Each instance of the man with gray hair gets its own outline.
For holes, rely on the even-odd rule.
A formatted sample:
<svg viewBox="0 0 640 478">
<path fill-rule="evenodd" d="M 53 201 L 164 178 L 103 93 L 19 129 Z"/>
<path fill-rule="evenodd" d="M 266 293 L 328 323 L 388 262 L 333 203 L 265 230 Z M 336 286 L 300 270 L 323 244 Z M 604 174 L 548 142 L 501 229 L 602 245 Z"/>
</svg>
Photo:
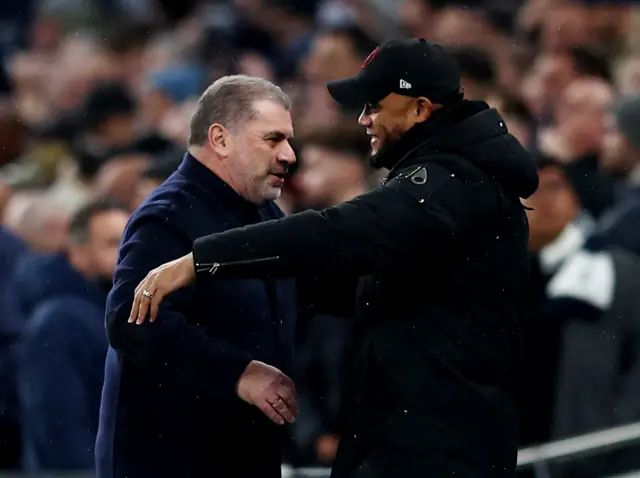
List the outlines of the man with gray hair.
<svg viewBox="0 0 640 478">
<path fill-rule="evenodd" d="M 169 297 L 160 307 L 156 323 L 131 324 L 129 319 L 135 287 L 152 268 L 188 253 L 197 237 L 283 216 L 273 201 L 279 196 L 287 170 L 296 160 L 289 141 L 293 134 L 289 99 L 280 88 L 263 79 L 244 76 L 229 76 L 218 79 L 202 94 L 191 121 L 188 151 L 175 173 L 146 199 L 131 218 L 123 235 L 113 285 L 106 307 L 106 326 L 110 347 L 107 357 L 96 452 L 98 478 L 195 478 L 206 477 L 263 478 L 280 477 L 282 424 L 293 422 L 297 409 L 294 385 L 286 374 L 292 364 L 296 311 L 293 280 L 233 280 L 189 287 Z"/>
</svg>

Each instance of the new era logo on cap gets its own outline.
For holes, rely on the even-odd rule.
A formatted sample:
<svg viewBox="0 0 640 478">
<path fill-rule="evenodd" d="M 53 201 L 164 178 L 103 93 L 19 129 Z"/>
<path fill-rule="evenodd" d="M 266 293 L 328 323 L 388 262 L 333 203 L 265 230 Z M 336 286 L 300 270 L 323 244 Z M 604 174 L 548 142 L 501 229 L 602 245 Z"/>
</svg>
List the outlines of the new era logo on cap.
<svg viewBox="0 0 640 478">
<path fill-rule="evenodd" d="M 411 89 L 412 87 L 412 85 L 408 82 L 402 79 L 400 81 L 399 87 L 402 89 Z"/>
</svg>

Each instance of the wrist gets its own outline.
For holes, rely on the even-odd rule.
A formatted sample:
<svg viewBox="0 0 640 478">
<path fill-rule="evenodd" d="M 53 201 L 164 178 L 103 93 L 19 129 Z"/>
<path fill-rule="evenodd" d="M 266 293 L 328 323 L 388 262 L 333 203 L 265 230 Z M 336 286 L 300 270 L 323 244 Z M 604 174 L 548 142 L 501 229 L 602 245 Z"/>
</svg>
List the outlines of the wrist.
<svg viewBox="0 0 640 478">
<path fill-rule="evenodd" d="M 194 282 L 197 278 L 195 262 L 193 252 L 183 256 L 184 269 L 184 273 L 189 283 Z"/>
<path fill-rule="evenodd" d="M 242 368 L 242 370 L 236 381 L 235 389 L 236 393 L 240 398 L 244 397 L 244 389 L 243 385 L 244 381 L 243 379 L 250 374 L 253 367 L 254 361 L 250 359 L 246 359 L 248 360 Z"/>
</svg>

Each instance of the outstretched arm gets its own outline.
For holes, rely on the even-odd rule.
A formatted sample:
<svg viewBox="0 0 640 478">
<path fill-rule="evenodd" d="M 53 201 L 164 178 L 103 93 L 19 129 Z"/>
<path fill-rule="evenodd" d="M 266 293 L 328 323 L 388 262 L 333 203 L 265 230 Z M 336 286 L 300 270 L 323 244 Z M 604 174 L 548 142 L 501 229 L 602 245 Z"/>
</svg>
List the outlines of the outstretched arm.
<svg viewBox="0 0 640 478">
<path fill-rule="evenodd" d="M 152 271 L 138 288 L 136 296 L 137 301 L 132 313 L 133 319 L 143 321 L 150 308 L 152 319 L 163 296 L 199 278 L 245 278 L 294 277 L 309 279 L 331 276 L 356 277 L 369 274 L 376 270 L 408 263 L 417 255 L 439 255 L 450 248 L 451 242 L 463 237 L 473 223 L 480 220 L 488 205 L 473 201 L 474 188 L 457 179 L 445 168 L 435 164 L 429 166 L 427 182 L 415 181 L 410 172 L 392 181 L 386 186 L 335 207 L 321 211 L 308 211 L 283 218 L 204 237 L 195 241 L 192 253 Z M 143 289 L 152 293 L 153 299 L 141 295 Z"/>
</svg>

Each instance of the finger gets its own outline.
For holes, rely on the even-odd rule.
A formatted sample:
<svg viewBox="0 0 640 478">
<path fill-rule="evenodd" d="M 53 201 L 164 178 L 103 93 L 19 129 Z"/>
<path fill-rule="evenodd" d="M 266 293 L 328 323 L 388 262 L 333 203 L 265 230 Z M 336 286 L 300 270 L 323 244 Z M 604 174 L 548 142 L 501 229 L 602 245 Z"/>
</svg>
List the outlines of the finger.
<svg viewBox="0 0 640 478">
<path fill-rule="evenodd" d="M 128 323 L 132 323 L 136 320 L 138 311 L 139 309 L 139 303 L 140 301 L 138 293 L 135 293 L 129 319 L 128 318 Z"/>
<path fill-rule="evenodd" d="M 279 399 L 272 405 L 275 410 L 286 422 L 291 423 L 295 422 L 295 416 L 289 408 L 288 404 L 283 399 Z"/>
<path fill-rule="evenodd" d="M 295 418 L 297 415 L 299 407 L 298 406 L 297 397 L 295 391 L 290 388 L 282 387 L 277 392 L 279 396 L 293 416 Z"/>
<path fill-rule="evenodd" d="M 128 322 L 131 323 L 135 322 L 137 320 L 138 314 L 140 308 L 141 296 L 140 287 L 139 285 L 134 294 L 134 299 L 131 310 L 130 316 Z"/>
<path fill-rule="evenodd" d="M 159 309 L 160 304 L 164 297 L 164 293 L 158 288 L 153 294 L 152 300 L 151 298 L 150 303 L 150 322 L 154 322 L 156 320 Z"/>
<path fill-rule="evenodd" d="M 268 417 L 275 423 L 279 425 L 284 425 L 285 421 L 267 401 L 262 401 L 258 403 L 258 408 Z"/>
<path fill-rule="evenodd" d="M 132 305 L 131 312 L 128 322 L 131 323 L 136 322 L 138 317 L 138 313 L 140 308 L 140 303 L 142 299 L 142 292 L 146 286 L 148 279 L 147 275 L 138 285 L 135 289 L 134 294 L 134 300 Z"/>
<path fill-rule="evenodd" d="M 295 385 L 288 377 L 284 376 L 285 380 L 288 380 L 280 383 L 275 388 L 277 395 L 284 399 L 287 403 L 291 404 L 296 401 L 297 395 Z"/>
<path fill-rule="evenodd" d="M 141 293 L 140 295 L 140 299 L 138 313 L 136 320 L 136 325 L 141 325 L 146 319 L 147 313 L 148 313 L 151 300 L 147 297 Z M 146 289 L 152 294 L 154 293 L 150 290 Z"/>
</svg>

